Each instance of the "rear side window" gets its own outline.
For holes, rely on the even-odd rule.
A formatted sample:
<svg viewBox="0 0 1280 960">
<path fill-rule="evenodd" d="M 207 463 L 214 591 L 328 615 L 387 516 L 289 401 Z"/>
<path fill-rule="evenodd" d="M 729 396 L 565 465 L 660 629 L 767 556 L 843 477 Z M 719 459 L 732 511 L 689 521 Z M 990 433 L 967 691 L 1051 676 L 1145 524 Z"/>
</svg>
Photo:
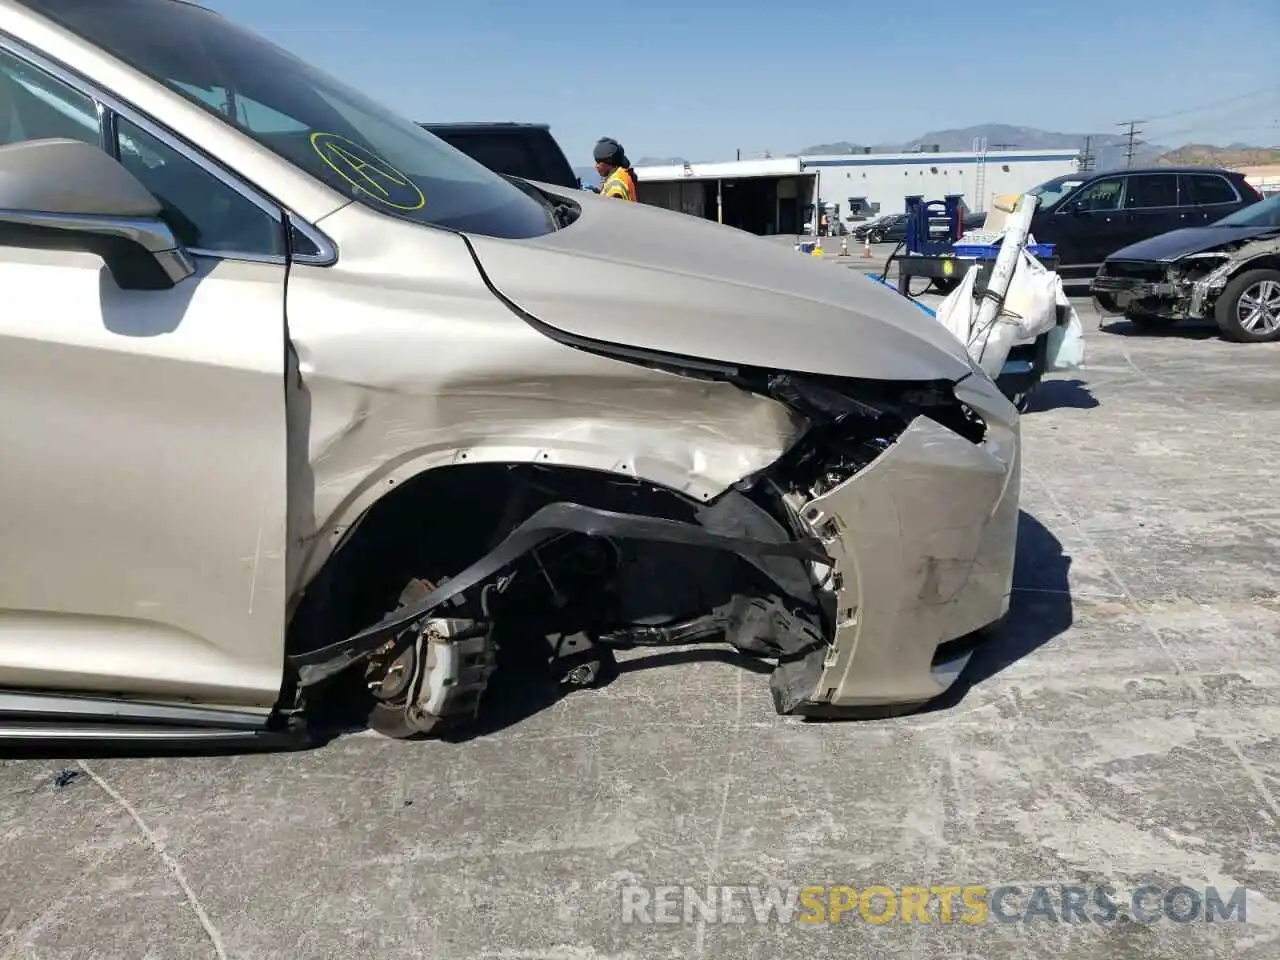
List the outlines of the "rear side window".
<svg viewBox="0 0 1280 960">
<path fill-rule="evenodd" d="M 1185 177 L 1190 189 L 1190 202 L 1196 205 L 1205 205 L 1233 203 L 1237 201 L 1237 196 L 1232 186 L 1224 177 L 1210 174 L 1190 174 Z"/>
<path fill-rule="evenodd" d="M 1178 178 L 1176 174 L 1136 174 L 1129 177 L 1125 208 L 1132 209 L 1173 207 L 1178 205 Z"/>
</svg>

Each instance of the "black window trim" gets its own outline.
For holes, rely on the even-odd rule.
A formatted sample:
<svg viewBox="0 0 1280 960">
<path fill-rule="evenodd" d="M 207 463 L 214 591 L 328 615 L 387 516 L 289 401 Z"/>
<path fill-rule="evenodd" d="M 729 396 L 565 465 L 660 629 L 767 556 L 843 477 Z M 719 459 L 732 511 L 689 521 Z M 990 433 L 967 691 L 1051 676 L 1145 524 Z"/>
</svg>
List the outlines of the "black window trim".
<svg viewBox="0 0 1280 960">
<path fill-rule="evenodd" d="M 1209 203 L 1191 203 L 1186 206 L 1199 207 L 1213 207 L 1233 205 L 1243 202 L 1243 198 L 1232 179 L 1218 172 L 1205 171 L 1201 172 L 1184 171 L 1179 175 L 1186 178 L 1189 190 L 1191 189 L 1191 178 L 1196 176 L 1213 177 L 1227 184 L 1233 194 L 1234 199 Z"/>
<path fill-rule="evenodd" d="M 331 266 L 338 261 L 338 248 L 322 231 L 215 161 L 137 108 L 85 77 L 7 33 L 0 31 L 0 49 L 42 71 L 94 102 L 97 108 L 99 123 L 99 146 L 115 157 L 118 147 L 115 141 L 115 116 L 123 117 L 258 207 L 280 227 L 287 246 L 289 227 L 295 228 L 316 246 L 318 254 L 271 255 L 250 252 L 188 248 L 190 255 L 211 259 L 255 262 L 285 265 L 292 263 L 319 266 Z"/>
</svg>

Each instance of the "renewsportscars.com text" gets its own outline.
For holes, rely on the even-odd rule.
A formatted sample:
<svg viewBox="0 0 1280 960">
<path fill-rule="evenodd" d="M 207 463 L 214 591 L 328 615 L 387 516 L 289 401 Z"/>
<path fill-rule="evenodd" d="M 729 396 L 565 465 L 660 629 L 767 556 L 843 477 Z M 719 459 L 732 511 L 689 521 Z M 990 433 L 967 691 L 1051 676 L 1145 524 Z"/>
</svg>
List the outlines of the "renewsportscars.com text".
<svg viewBox="0 0 1280 960">
<path fill-rule="evenodd" d="M 874 924 L 927 924 L 1052 923 L 1065 924 L 1246 922 L 1248 892 L 1243 886 L 1221 892 L 1215 887 L 1145 885 L 1125 891 L 1111 885 L 972 885 L 886 886 L 805 885 L 627 886 L 621 889 L 621 919 L 624 924 L 781 924 L 826 925 L 860 922 Z"/>
</svg>

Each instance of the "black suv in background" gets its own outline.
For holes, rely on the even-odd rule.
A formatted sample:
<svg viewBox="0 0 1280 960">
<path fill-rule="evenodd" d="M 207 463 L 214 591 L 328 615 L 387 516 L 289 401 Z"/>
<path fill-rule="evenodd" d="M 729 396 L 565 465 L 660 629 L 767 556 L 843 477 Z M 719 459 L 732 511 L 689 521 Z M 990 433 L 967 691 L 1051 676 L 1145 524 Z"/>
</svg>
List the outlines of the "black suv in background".
<svg viewBox="0 0 1280 960">
<path fill-rule="evenodd" d="M 1040 199 L 1032 220 L 1031 232 L 1037 243 L 1053 243 L 1059 261 L 1058 272 L 1065 277 L 1092 277 L 1109 254 L 1145 239 L 1180 228 L 1206 225 L 1261 200 L 1262 196 L 1237 172 L 1205 167 L 1158 167 L 1061 176 L 1028 191 Z"/>
<path fill-rule="evenodd" d="M 507 122 L 479 122 L 441 123 L 419 122 L 419 126 L 438 137 L 497 173 L 577 190 L 582 188 L 581 180 L 574 172 L 564 152 L 552 135 L 547 124 Z"/>
</svg>

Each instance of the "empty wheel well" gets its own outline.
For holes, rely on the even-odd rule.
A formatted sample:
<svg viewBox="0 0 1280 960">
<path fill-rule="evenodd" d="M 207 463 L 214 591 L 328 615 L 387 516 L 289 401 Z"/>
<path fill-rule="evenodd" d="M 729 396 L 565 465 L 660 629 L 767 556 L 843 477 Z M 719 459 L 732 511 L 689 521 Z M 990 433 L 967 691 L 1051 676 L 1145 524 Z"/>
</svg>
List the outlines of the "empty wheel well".
<svg viewBox="0 0 1280 960">
<path fill-rule="evenodd" d="M 288 627 L 287 652 L 292 655 L 322 647 L 340 640 L 377 621 L 394 608 L 407 582 L 416 579 L 434 581 L 450 576 L 487 554 L 517 525 L 545 504 L 567 501 L 601 509 L 695 523 L 698 505 L 679 493 L 619 475 L 583 469 L 522 464 L 473 464 L 444 467 L 422 473 L 382 498 L 368 510 L 306 588 Z M 707 552 L 686 547 L 667 547 L 668 551 L 702 554 Z"/>
</svg>

